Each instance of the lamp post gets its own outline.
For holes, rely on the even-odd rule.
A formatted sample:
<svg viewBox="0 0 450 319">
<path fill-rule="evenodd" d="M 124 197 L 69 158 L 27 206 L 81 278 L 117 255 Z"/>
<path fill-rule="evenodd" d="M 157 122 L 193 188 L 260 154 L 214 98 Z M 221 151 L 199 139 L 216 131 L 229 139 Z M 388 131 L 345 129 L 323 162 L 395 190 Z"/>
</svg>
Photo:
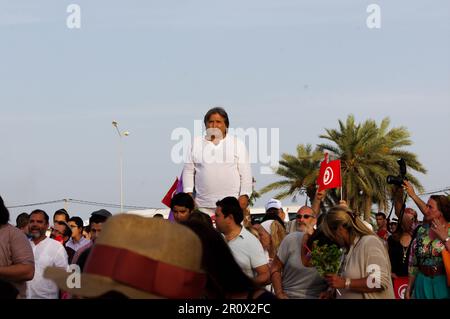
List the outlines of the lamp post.
<svg viewBox="0 0 450 319">
<path fill-rule="evenodd" d="M 117 132 L 119 136 L 119 155 L 120 175 L 120 201 L 121 211 L 119 212 L 123 213 L 124 212 L 123 207 L 124 200 L 123 199 L 123 137 L 125 136 L 129 136 L 130 133 L 127 131 L 122 132 L 120 131 L 118 126 L 118 122 L 114 121 L 113 120 L 112 125 L 115 127 Z"/>
</svg>

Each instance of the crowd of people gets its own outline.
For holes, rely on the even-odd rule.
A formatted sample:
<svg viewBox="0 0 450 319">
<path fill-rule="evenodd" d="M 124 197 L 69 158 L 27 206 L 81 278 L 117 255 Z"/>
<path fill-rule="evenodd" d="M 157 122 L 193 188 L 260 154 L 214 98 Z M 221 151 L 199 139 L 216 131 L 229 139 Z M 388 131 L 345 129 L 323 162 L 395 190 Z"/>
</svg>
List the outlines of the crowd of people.
<svg viewBox="0 0 450 319">
<path fill-rule="evenodd" d="M 0 196 L 0 298 L 52 299 L 89 298 L 114 299 L 137 298 L 209 299 L 256 299 L 260 300 L 291 299 L 394 299 L 396 282 L 401 279 L 407 282 L 403 298 L 430 299 L 450 299 L 450 275 L 443 262 L 450 249 L 450 202 L 445 195 L 432 195 L 426 204 L 416 194 L 408 180 L 397 191 L 396 198 L 402 198 L 404 191 L 414 201 L 425 218 L 419 222 L 417 212 L 399 200 L 395 201 L 395 219 L 389 220 L 384 212 L 376 213 L 376 230 L 358 216 L 343 200 L 336 206 L 324 209 L 323 202 L 327 191 L 317 191 L 312 205 L 299 207 L 295 220 L 287 221 L 281 202 L 271 198 L 265 206 L 266 214 L 260 223 L 251 220 L 249 202 L 251 191 L 251 171 L 245 147 L 227 134 L 229 119 L 224 109 L 215 108 L 208 111 L 204 120 L 206 128 L 212 130 L 204 139 L 194 143 L 183 174 L 184 190 L 173 196 L 171 201 L 172 221 L 156 215 L 152 218 L 128 214 L 113 215 L 105 209 L 92 212 L 88 225 L 84 226 L 81 217 L 71 215 L 64 209 L 56 210 L 50 223 L 49 215 L 42 208 L 18 215 L 15 226 L 11 225 L 9 212 Z M 321 274 L 312 258 L 315 248 L 334 245 L 342 251 L 338 272 Z M 198 148 L 212 146 L 216 151 L 210 154 L 221 154 L 221 147 L 231 153 L 232 162 L 200 161 Z"/>
</svg>

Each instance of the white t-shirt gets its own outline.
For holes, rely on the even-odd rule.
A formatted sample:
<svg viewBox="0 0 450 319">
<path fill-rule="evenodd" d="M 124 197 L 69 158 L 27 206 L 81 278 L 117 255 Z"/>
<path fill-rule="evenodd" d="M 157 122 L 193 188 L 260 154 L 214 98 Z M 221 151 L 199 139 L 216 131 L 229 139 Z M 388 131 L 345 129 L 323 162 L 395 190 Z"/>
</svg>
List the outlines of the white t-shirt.
<svg viewBox="0 0 450 319">
<path fill-rule="evenodd" d="M 196 138 L 186 159 L 183 171 L 183 191 L 187 193 L 193 192 L 195 186 L 196 196 L 195 201 L 199 207 L 211 208 L 215 208 L 217 201 L 229 196 L 238 197 L 242 195 L 248 195 L 250 198 L 252 191 L 252 176 L 250 163 L 248 154 L 244 143 L 234 136 L 227 135 L 216 145 L 202 137 Z"/>
<path fill-rule="evenodd" d="M 257 275 L 254 269 L 261 266 L 268 264 L 268 260 L 263 248 L 259 240 L 244 227 L 243 226 L 240 234 L 235 238 L 228 242 L 228 244 L 236 261 L 239 265 L 246 275 L 253 279 Z"/>
<path fill-rule="evenodd" d="M 46 279 L 43 276 L 44 270 L 48 267 L 60 267 L 67 270 L 68 264 L 68 257 L 64 247 L 61 243 L 49 238 L 47 238 L 35 245 L 34 242 L 30 240 L 35 260 L 35 269 L 34 278 L 30 281 L 27 282 L 27 299 L 58 299 L 58 294 L 59 290 L 56 284 L 52 280 Z"/>
</svg>

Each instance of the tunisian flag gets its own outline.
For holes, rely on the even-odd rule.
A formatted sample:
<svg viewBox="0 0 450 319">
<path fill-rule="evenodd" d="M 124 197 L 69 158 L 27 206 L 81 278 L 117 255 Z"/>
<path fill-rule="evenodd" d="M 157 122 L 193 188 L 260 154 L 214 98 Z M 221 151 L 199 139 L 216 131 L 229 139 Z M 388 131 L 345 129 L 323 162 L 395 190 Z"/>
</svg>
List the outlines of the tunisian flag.
<svg viewBox="0 0 450 319">
<path fill-rule="evenodd" d="M 320 167 L 319 176 L 317 182 L 319 186 L 319 191 L 326 189 L 338 188 L 342 185 L 341 178 L 341 165 L 340 160 L 335 160 L 328 163 L 328 153 L 325 153 L 325 158 Z"/>
<path fill-rule="evenodd" d="M 183 173 L 181 173 L 180 178 L 176 178 L 175 182 L 174 183 L 169 190 L 165 196 L 162 200 L 162 203 L 171 208 L 171 201 L 174 195 L 183 192 L 183 182 L 182 177 Z M 169 214 L 168 220 L 173 221 L 174 221 L 174 217 L 172 209 Z"/>
<path fill-rule="evenodd" d="M 179 180 L 177 177 L 174 183 L 169 190 L 162 200 L 162 203 L 168 207 L 170 208 L 171 206 L 171 202 L 172 198 L 176 193 L 179 182 Z"/>
<path fill-rule="evenodd" d="M 393 280 L 393 285 L 395 297 L 397 299 L 405 299 L 405 292 L 408 286 L 409 281 L 408 277 L 398 277 L 394 279 Z"/>
</svg>

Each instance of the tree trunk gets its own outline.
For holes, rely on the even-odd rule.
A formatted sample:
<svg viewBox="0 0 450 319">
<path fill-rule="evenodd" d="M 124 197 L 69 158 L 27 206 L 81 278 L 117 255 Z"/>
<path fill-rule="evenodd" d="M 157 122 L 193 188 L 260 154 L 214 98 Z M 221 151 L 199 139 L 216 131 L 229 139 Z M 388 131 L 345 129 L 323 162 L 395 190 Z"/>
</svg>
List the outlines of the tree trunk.
<svg viewBox="0 0 450 319">
<path fill-rule="evenodd" d="M 313 201 L 314 201 L 316 189 L 315 188 L 315 184 L 314 186 L 310 186 L 306 187 L 306 194 L 309 199 L 310 203 L 310 206 L 312 206 Z"/>
<path fill-rule="evenodd" d="M 365 200 L 364 217 L 365 221 L 370 222 L 371 214 L 372 202 L 372 198 L 369 196 L 365 196 Z"/>
</svg>

